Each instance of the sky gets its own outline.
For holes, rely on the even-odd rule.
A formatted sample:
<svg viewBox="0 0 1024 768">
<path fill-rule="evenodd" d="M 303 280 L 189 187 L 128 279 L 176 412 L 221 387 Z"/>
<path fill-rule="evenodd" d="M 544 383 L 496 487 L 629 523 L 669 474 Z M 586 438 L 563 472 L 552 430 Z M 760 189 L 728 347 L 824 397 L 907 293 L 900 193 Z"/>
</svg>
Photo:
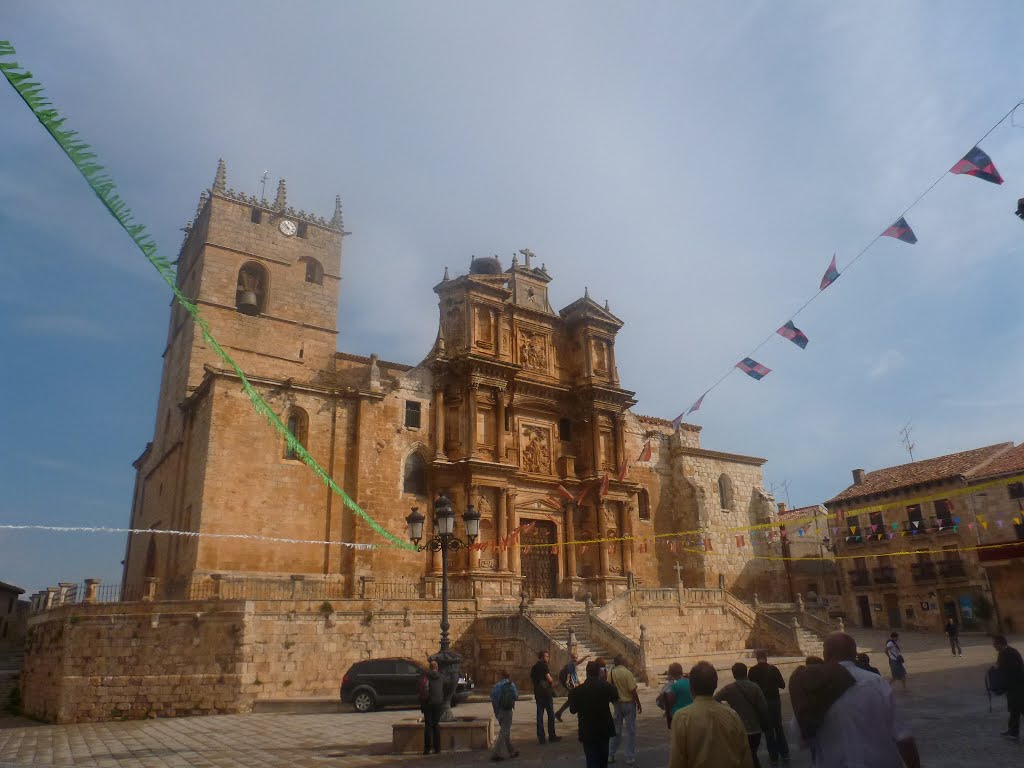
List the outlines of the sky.
<svg viewBox="0 0 1024 768">
<path fill-rule="evenodd" d="M 339 349 L 415 365 L 427 353 L 436 334 L 436 284 L 445 269 L 465 273 L 472 255 L 510 256 L 528 246 L 552 274 L 551 301 L 556 310 L 588 292 L 626 322 L 615 345 L 622 386 L 637 392 L 637 412 L 673 419 L 813 295 L 833 252 L 841 269 L 1024 96 L 1021 3 L 875 2 L 373 2 L 63 3 L 9 0 L 0 5 L 0 32 L 116 178 L 122 195 L 171 260 L 221 157 L 227 162 L 229 187 L 257 194 L 263 172 L 288 181 L 289 204 L 330 217 L 338 193 L 346 211 Z M 848 486 L 852 467 L 874 469 L 908 461 L 898 430 L 911 422 L 916 459 L 1024 437 L 1020 294 L 1024 278 L 1024 223 L 1011 214 L 1024 190 L 1024 107 L 981 143 L 1007 181 L 1003 186 L 949 174 L 908 214 L 918 245 L 883 238 L 795 321 L 811 340 L 805 351 L 776 336 L 754 355 L 774 372 L 758 383 L 736 371 L 691 415 L 707 448 L 765 457 L 765 484 L 793 506 L 819 503 Z M 6 83 L 0 90 L 0 469 L 0 523 L 127 526 L 136 460 L 152 435 L 171 294 Z M 32 589 L 88 577 L 118 581 L 125 540 L 121 535 L 0 532 L 0 579 Z"/>
</svg>

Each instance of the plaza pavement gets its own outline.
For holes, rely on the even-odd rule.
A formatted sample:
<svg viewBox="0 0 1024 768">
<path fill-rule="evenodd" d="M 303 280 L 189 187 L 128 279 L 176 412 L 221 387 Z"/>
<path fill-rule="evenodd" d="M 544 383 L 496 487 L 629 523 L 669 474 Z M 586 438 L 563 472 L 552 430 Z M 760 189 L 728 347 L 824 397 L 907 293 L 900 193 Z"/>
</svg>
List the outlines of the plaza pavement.
<svg viewBox="0 0 1024 768">
<path fill-rule="evenodd" d="M 417 715 L 410 710 L 386 710 L 362 715 L 350 711 L 338 714 L 254 714 L 52 726 L 15 718 L 0 718 L 0 766 L 87 766 L 91 768 L 174 768 L 188 766 L 263 768 L 349 766 L 491 766 L 487 753 L 467 752 L 425 757 L 388 755 L 392 722 Z M 996 698 L 990 715 L 983 681 L 985 668 L 994 661 L 994 653 L 986 636 L 964 635 L 964 658 L 952 658 L 943 636 L 908 634 L 901 638 L 910 676 L 908 692 L 897 690 L 899 706 L 914 728 L 925 768 L 1024 765 L 1024 745 L 1015 745 L 998 737 L 1006 722 L 1006 698 Z M 516 708 L 512 740 L 522 755 L 506 764 L 511 768 L 550 768 L 552 761 L 581 768 L 584 760 L 576 738 L 575 720 L 567 711 L 559 728 L 563 741 L 540 746 L 535 741 L 533 701 L 522 701 Z M 638 767 L 667 766 L 668 732 L 661 712 L 654 705 L 655 691 L 644 691 L 641 698 L 645 711 L 640 719 Z M 885 672 L 884 633 L 856 631 L 861 646 L 873 649 L 872 662 Z M 489 704 L 469 703 L 457 708 L 458 715 L 489 713 Z M 794 749 L 792 768 L 810 766 L 808 753 Z M 761 762 L 767 766 L 767 756 L 762 745 Z M 1019 638 L 1010 640 L 1020 649 L 1024 645 Z M 788 696 L 783 705 L 789 718 Z M 728 672 L 721 683 L 730 682 Z"/>
</svg>

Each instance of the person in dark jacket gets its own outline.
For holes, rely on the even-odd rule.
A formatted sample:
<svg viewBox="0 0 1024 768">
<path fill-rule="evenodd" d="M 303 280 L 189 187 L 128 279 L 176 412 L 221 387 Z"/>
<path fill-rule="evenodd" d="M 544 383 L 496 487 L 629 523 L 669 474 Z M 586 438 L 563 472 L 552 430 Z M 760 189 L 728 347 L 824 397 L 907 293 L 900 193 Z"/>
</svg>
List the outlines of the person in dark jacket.
<svg viewBox="0 0 1024 768">
<path fill-rule="evenodd" d="M 554 682 L 549 667 L 550 656 L 548 651 L 538 651 L 538 660 L 531 669 L 530 676 L 533 688 L 536 707 L 536 725 L 538 742 L 543 745 L 548 741 L 555 742 L 561 739 L 555 732 L 555 715 L 553 702 L 554 690 L 553 686 Z M 544 722 L 544 717 L 547 713 L 547 736 L 545 739 Z"/>
<path fill-rule="evenodd" d="M 871 665 L 869 655 L 866 653 L 858 653 L 854 662 L 856 666 L 866 671 L 882 676 L 878 669 Z"/>
<path fill-rule="evenodd" d="M 953 617 L 948 617 L 944 630 L 949 639 L 952 655 L 963 657 L 963 652 L 959 642 L 959 625 Z"/>
<path fill-rule="evenodd" d="M 586 679 L 582 684 L 572 690 L 569 695 L 569 711 L 578 716 L 578 725 L 579 740 L 582 744 L 587 768 L 607 768 L 609 755 L 609 742 L 615 734 L 615 726 L 609 706 L 619 700 L 615 686 L 601 679 L 601 667 L 595 660 L 586 664 Z"/>
<path fill-rule="evenodd" d="M 1000 735 L 1015 741 L 1019 740 L 1020 732 L 1020 720 L 1024 703 L 1024 660 L 1018 650 L 1008 645 L 1006 638 L 1001 635 L 994 635 L 993 640 L 993 646 L 998 653 L 996 666 L 1006 686 L 1006 693 L 1009 716 L 1008 723 L 1008 729 Z"/>
<path fill-rule="evenodd" d="M 782 714 L 780 690 L 785 688 L 785 681 L 778 667 L 769 664 L 766 651 L 757 651 L 756 656 L 757 663 L 748 671 L 748 679 L 759 686 L 764 694 L 769 710 L 769 719 L 764 728 L 767 749 L 771 765 L 776 765 L 780 760 L 789 763 L 789 748 L 782 722 Z"/>
<path fill-rule="evenodd" d="M 438 663 L 431 660 L 427 678 L 429 695 L 427 699 L 422 705 L 421 709 L 424 721 L 424 749 L 423 754 L 429 754 L 432 750 L 435 754 L 440 752 L 440 720 L 444 705 L 444 681 L 439 671 Z"/>
</svg>

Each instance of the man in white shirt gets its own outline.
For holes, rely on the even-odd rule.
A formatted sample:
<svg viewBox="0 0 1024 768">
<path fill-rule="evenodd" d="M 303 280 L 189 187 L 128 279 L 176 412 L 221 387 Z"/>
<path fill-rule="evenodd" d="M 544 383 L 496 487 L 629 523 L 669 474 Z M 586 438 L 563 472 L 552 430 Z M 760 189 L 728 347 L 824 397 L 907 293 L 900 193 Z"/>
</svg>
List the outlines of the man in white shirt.
<svg viewBox="0 0 1024 768">
<path fill-rule="evenodd" d="M 854 684 L 843 692 L 827 710 L 814 738 L 817 768 L 845 768 L 851 766 L 862 766 L 874 768 L 920 768 L 920 758 L 911 732 L 898 716 L 894 694 L 889 684 L 878 675 L 860 668 L 855 663 L 857 648 L 855 639 L 843 633 L 834 633 L 825 638 L 824 655 L 826 663 L 838 664 L 847 670 L 854 680 Z"/>
</svg>

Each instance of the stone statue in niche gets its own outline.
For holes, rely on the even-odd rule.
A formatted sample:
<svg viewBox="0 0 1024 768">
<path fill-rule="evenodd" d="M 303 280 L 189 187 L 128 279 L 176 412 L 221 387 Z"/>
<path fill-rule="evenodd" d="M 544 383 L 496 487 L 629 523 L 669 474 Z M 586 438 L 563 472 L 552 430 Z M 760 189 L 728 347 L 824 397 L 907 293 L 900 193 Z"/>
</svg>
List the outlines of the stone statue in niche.
<svg viewBox="0 0 1024 768">
<path fill-rule="evenodd" d="M 616 510 L 617 504 L 603 502 L 600 506 L 603 523 L 603 526 L 607 529 L 612 530 L 618 527 Z"/>
<path fill-rule="evenodd" d="M 547 372 L 547 357 L 546 342 L 544 336 L 540 334 L 534 334 L 521 330 L 519 336 L 519 363 L 529 370 Z"/>
<path fill-rule="evenodd" d="M 485 495 L 479 494 L 477 501 L 477 510 L 480 514 L 482 519 L 490 519 L 491 517 L 492 511 L 490 503 Z"/>
<path fill-rule="evenodd" d="M 551 464 L 551 456 L 549 444 L 550 436 L 549 431 L 540 427 L 524 426 L 522 434 L 522 469 L 528 472 L 544 474 L 550 474 Z"/>
<path fill-rule="evenodd" d="M 494 339 L 494 327 L 492 314 L 490 309 L 485 307 L 478 307 L 476 311 L 476 332 L 477 342 L 487 346 L 492 346 Z"/>
<path fill-rule="evenodd" d="M 607 345 L 602 341 L 595 338 L 592 342 L 592 357 L 594 370 L 605 372 L 608 370 L 608 362 Z"/>
</svg>

